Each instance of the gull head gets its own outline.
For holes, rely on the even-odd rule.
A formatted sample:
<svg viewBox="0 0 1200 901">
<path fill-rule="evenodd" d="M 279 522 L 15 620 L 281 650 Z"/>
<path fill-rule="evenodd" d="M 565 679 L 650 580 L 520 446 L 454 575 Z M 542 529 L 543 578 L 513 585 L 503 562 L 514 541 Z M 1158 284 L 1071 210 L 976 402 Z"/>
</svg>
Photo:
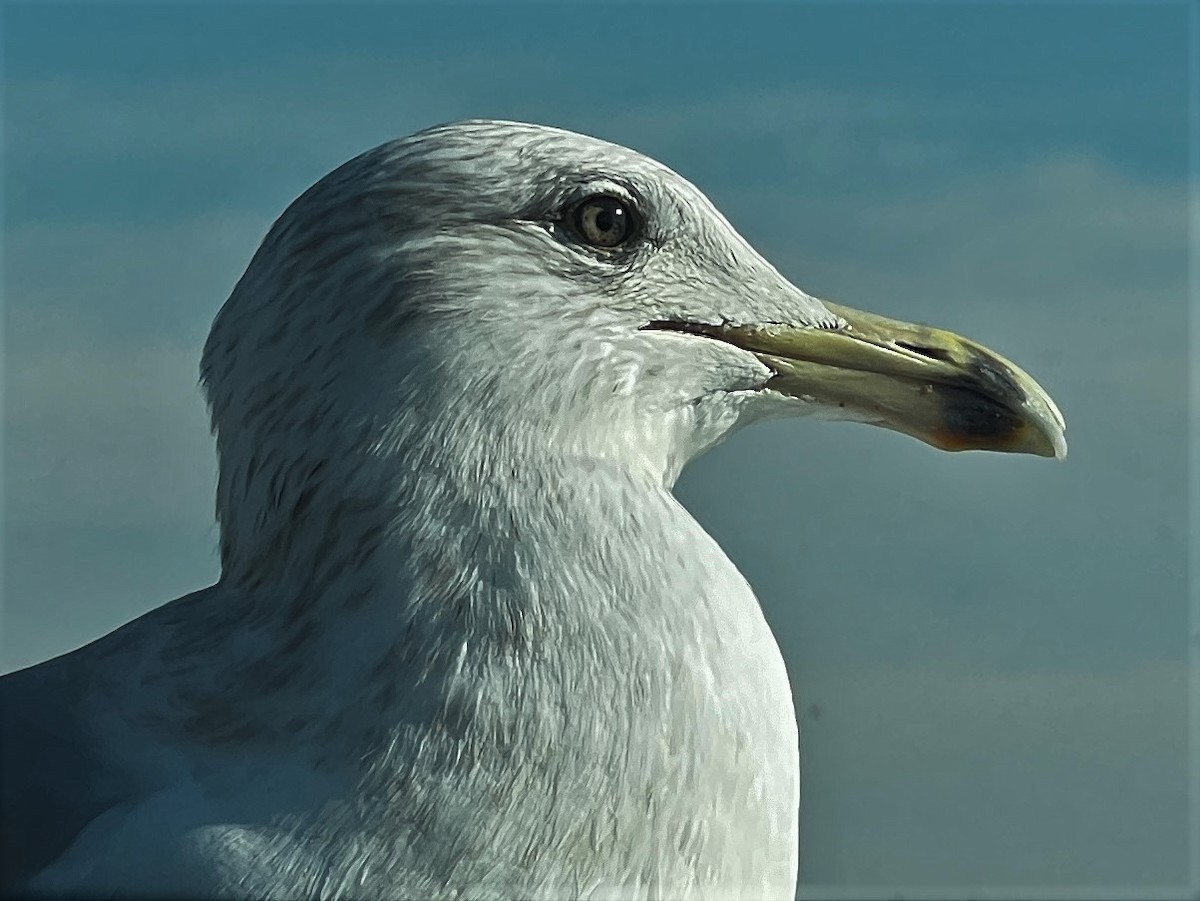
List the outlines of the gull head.
<svg viewBox="0 0 1200 901">
<path fill-rule="evenodd" d="M 1064 456 L 1063 419 L 1047 394 L 1017 366 L 976 343 L 935 328 L 886 319 L 814 298 L 787 280 L 744 240 L 696 187 L 658 162 L 620 146 L 558 129 L 509 122 L 469 121 L 429 129 L 366 152 L 324 177 L 294 202 L 275 223 L 214 323 L 201 366 L 222 462 L 217 508 L 225 531 L 240 516 L 249 530 L 271 507 L 286 508 L 315 476 L 366 471 L 376 462 L 403 455 L 407 465 L 432 465 L 452 447 L 482 473 L 490 459 L 507 465 L 550 458 L 611 461 L 670 483 L 687 461 L 744 423 L 770 416 L 808 414 L 856 420 L 899 430 L 945 450 L 984 449 Z"/>
</svg>

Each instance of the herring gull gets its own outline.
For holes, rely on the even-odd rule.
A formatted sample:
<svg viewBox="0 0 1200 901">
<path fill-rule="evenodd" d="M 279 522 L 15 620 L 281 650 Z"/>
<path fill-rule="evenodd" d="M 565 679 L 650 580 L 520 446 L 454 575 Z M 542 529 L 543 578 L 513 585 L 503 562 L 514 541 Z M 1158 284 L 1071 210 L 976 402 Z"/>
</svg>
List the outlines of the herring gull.
<svg viewBox="0 0 1200 901">
<path fill-rule="evenodd" d="M 744 577 L 670 492 L 683 465 L 738 427 L 770 416 L 815 414 L 888 426 L 946 450 L 987 449 L 1062 457 L 1064 421 L 1047 394 L 1016 366 L 968 339 L 822 302 L 795 287 L 745 242 L 699 190 L 663 165 L 622 147 L 553 128 L 473 120 L 430 129 L 366 152 L 319 180 L 276 221 L 215 321 L 200 366 L 219 454 L 220 581 L 160 607 L 81 649 L 0 679 L 3 726 L 3 889 L 45 896 L 488 899 L 793 897 L 797 882 L 799 755 L 791 688 L 777 644 Z"/>
</svg>

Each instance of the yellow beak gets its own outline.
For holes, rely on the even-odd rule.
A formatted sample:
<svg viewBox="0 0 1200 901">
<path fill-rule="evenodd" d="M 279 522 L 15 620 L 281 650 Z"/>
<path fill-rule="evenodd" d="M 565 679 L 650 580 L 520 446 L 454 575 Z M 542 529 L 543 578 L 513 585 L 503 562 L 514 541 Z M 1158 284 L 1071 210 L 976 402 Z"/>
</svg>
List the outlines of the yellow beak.
<svg viewBox="0 0 1200 901">
<path fill-rule="evenodd" d="M 825 306 L 846 323 L 839 329 L 780 326 L 695 326 L 687 329 L 750 351 L 775 372 L 765 388 L 845 410 L 847 417 L 897 430 L 944 450 L 955 451 L 976 449 L 1031 454 L 1062 459 L 1066 455 L 1065 420 L 1048 394 L 1018 366 L 979 344 L 946 331 L 907 323 L 825 302 Z"/>
</svg>

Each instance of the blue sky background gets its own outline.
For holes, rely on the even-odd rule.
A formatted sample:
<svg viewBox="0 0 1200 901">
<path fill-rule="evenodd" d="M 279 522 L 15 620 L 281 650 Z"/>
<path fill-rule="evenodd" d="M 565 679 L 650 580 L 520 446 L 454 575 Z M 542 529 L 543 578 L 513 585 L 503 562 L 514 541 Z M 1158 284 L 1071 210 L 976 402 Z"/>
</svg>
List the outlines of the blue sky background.
<svg viewBox="0 0 1200 901">
<path fill-rule="evenodd" d="M 1068 461 L 938 453 L 898 434 L 846 424 L 772 423 L 743 432 L 686 471 L 678 492 L 755 584 L 789 661 L 805 740 L 803 883 L 812 896 L 954 893 L 963 885 L 1037 896 L 1081 885 L 1155 896 L 1187 882 L 1189 853 L 1187 724 L 1188 589 L 1187 4 L 353 4 L 7 3 L 4 15 L 4 593 L 0 669 L 12 669 L 76 647 L 151 607 L 216 579 L 215 458 L 196 381 L 199 352 L 209 324 L 274 217 L 306 186 L 355 153 L 427 125 L 469 116 L 516 118 L 573 128 L 643 150 L 695 181 L 757 247 L 806 290 L 866 309 L 936 323 L 975 337 L 1025 365 L 1058 399 L 1070 424 Z"/>
</svg>

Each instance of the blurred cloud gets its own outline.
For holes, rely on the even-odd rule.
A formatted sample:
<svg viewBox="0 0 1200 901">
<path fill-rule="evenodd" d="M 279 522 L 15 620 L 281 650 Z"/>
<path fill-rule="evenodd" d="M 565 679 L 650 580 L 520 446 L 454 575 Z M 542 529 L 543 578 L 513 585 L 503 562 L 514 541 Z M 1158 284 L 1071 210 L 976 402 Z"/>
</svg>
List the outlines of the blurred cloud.
<svg viewBox="0 0 1200 901">
<path fill-rule="evenodd" d="M 197 386 L 196 347 L 177 345 L 95 343 L 65 329 L 54 330 L 53 346 L 17 352 L 10 361 L 8 389 L 14 400 L 8 411 L 8 464 L 22 475 L 9 484 L 6 501 L 11 511 L 20 511 L 19 521 L 33 525 L 96 523 L 118 527 L 135 525 L 170 526 L 195 522 L 199 515 L 209 515 L 215 482 L 215 458 L 207 434 L 207 422 Z"/>
<path fill-rule="evenodd" d="M 31 222 L 5 228 L 5 282 L 8 316 L 6 323 L 12 351 L 20 354 L 36 347 L 50 348 L 63 340 L 89 341 L 96 338 L 137 343 L 151 335 L 189 343 L 204 339 L 217 306 L 232 289 L 278 211 L 261 210 L 249 213 L 193 211 L 191 198 L 176 197 L 178 212 L 170 222 L 110 223 L 97 221 Z"/>
<path fill-rule="evenodd" d="M 978 883 L 977 848 L 991 848 L 987 885 L 1023 887 L 1034 873 L 1048 886 L 1165 885 L 1186 883 L 1186 666 L 1179 662 L 1144 665 L 1109 674 L 1033 672 L 999 674 L 960 669 L 871 666 L 831 672 L 802 684 L 799 706 L 809 774 L 802 805 L 806 817 L 822 826 L 805 834 L 802 845 L 807 881 L 819 884 L 970 886 Z M 1153 844 L 1145 840 L 1146 821 L 1158 824 Z M 850 850 L 868 846 L 879 851 L 860 858 Z M 1130 867 L 1127 851 L 1138 848 L 1137 867 Z"/>
</svg>

